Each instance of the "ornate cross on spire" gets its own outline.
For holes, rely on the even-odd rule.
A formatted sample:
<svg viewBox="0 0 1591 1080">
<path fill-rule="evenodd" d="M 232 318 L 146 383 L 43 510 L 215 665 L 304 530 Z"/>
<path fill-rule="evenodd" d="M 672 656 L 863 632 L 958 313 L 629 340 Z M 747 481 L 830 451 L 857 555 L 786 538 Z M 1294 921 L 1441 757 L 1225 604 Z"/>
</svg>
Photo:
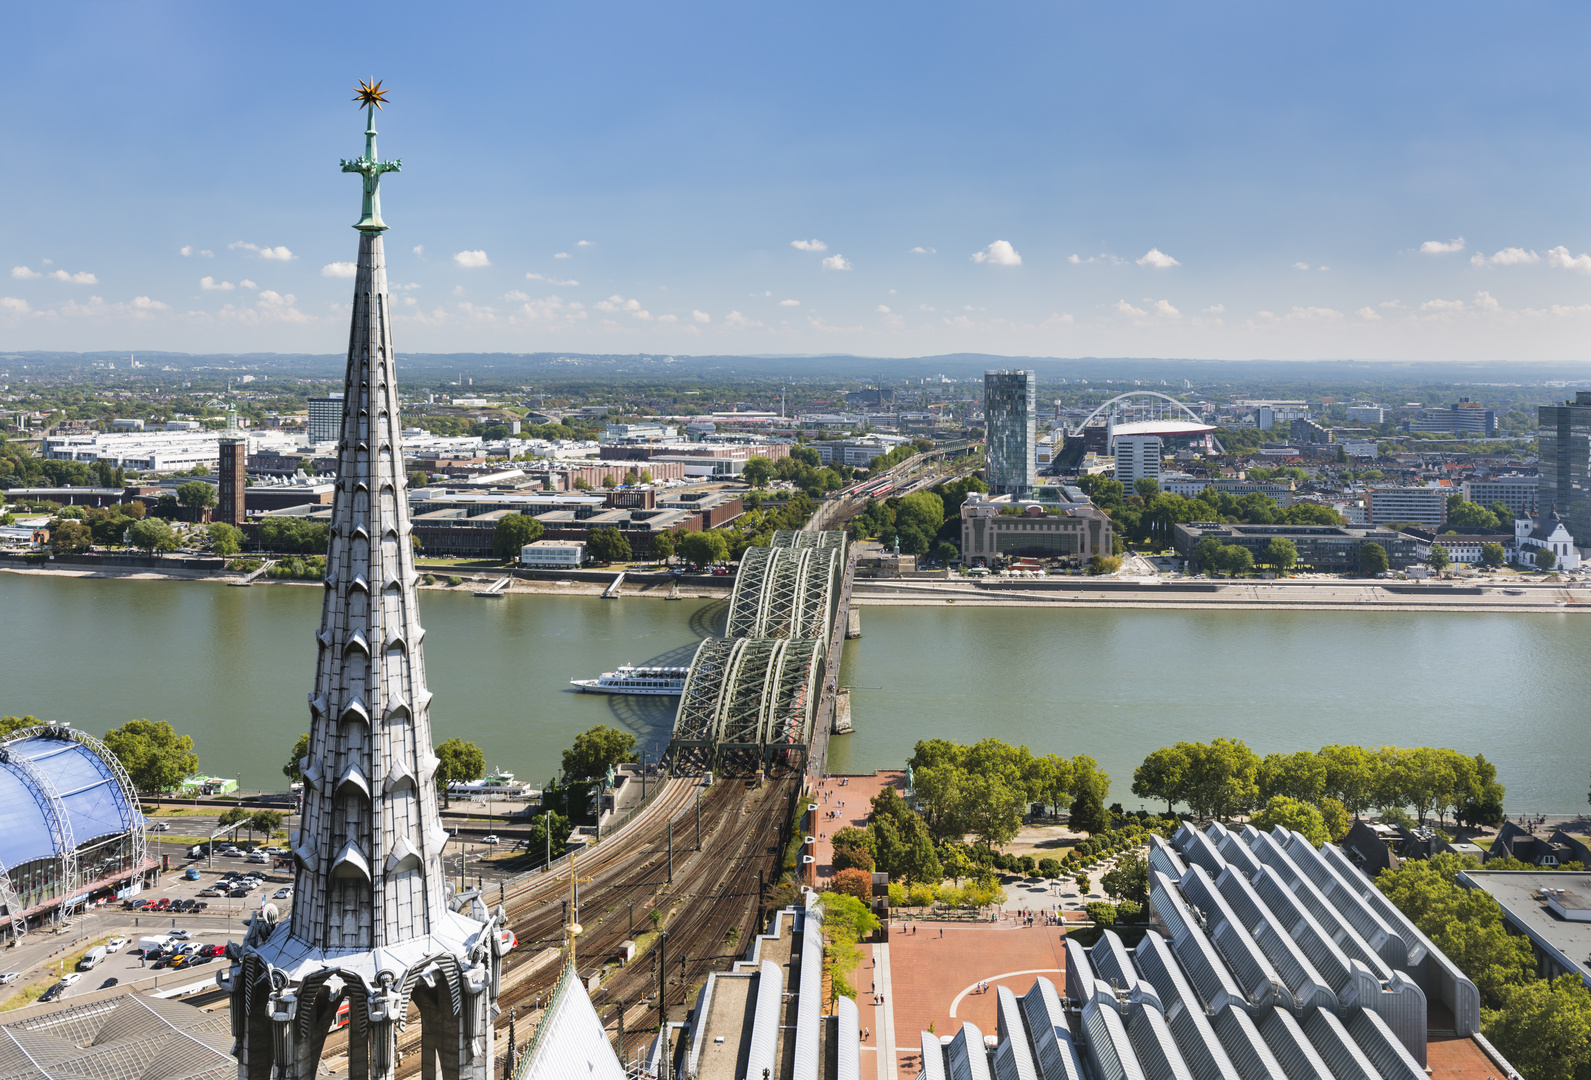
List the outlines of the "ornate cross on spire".
<svg viewBox="0 0 1591 1080">
<path fill-rule="evenodd" d="M 374 112 L 386 100 L 380 82 L 361 82 L 357 88 L 355 101 L 365 105 L 367 109 L 366 149 L 359 159 L 341 161 L 342 172 L 359 173 L 363 179 L 362 219 L 353 227 L 364 232 L 375 233 L 385 231 L 387 226 L 381 221 L 379 199 L 379 181 L 382 173 L 401 171 L 401 159 L 388 162 L 377 161 L 376 138 L 377 133 L 374 124 Z"/>
</svg>

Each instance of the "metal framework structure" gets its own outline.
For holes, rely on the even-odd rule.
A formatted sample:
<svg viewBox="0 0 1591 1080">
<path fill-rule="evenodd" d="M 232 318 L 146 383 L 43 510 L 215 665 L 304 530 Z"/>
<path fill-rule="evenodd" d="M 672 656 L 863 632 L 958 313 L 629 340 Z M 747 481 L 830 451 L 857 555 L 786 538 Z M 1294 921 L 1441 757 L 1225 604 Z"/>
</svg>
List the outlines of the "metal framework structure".
<svg viewBox="0 0 1591 1080">
<path fill-rule="evenodd" d="M 826 653 L 846 564 L 846 538 L 843 532 L 779 530 L 767 548 L 750 548 L 743 557 L 731 601 L 725 637 L 708 639 L 699 646 L 681 694 L 670 751 L 675 772 L 714 770 L 731 775 L 749 775 L 757 770 L 805 766 L 825 670 Z"/>
<path fill-rule="evenodd" d="M 1069 433 L 1069 437 L 1078 437 L 1092 421 L 1109 411 L 1119 411 L 1112 408 L 1131 399 L 1148 398 L 1161 400 L 1151 403 L 1157 412 L 1174 413 L 1174 410 L 1179 410 L 1195 422 L 1204 423 L 1203 418 L 1189 408 L 1186 404 L 1158 391 L 1136 390 L 1118 395 L 1104 402 L 1086 417 Z M 1169 403 L 1175 409 L 1168 409 L 1159 402 Z M 1133 409 L 1144 407 L 1134 404 Z"/>
<path fill-rule="evenodd" d="M 0 746 L 0 762 L 15 767 L 20 778 L 41 811 L 50 834 L 51 843 L 61 862 L 61 889 L 62 901 L 58 911 L 58 918 L 66 918 L 69 913 L 69 901 L 74 898 L 78 885 L 77 846 L 70 818 L 52 782 L 31 761 L 20 755 L 14 755 L 6 748 Z"/>
<path fill-rule="evenodd" d="M 84 731 L 65 725 L 42 725 L 15 732 L 9 739 L 37 737 L 68 739 L 87 747 L 112 771 L 134 811 L 130 816 L 131 866 L 142 867 L 148 856 L 147 833 L 144 816 L 138 808 L 137 790 L 117 755 L 100 740 Z"/>
</svg>

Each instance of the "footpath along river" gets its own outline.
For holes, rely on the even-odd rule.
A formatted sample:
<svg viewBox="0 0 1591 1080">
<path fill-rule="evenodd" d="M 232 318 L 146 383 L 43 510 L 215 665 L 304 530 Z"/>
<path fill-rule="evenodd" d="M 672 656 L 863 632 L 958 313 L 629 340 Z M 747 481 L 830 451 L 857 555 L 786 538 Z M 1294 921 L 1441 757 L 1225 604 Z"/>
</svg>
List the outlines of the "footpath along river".
<svg viewBox="0 0 1591 1080">
<path fill-rule="evenodd" d="M 1570 615 L 1546 614 L 869 607 L 863 611 L 863 638 L 846 644 L 840 679 L 852 688 L 856 732 L 832 743 L 831 772 L 898 766 L 919 738 L 969 740 L 994 735 L 1041 752 L 1091 753 L 1112 776 L 1112 800 L 1141 805 L 1129 792 L 1132 769 L 1150 749 L 1179 739 L 1242 738 L 1260 753 L 1342 743 L 1451 746 L 1496 762 L 1511 813 L 1575 813 L 1585 808 L 1591 740 L 1591 630 Z M 0 712 L 68 722 L 97 734 L 132 718 L 164 719 L 193 736 L 203 772 L 237 778 L 245 788 L 282 789 L 281 767 L 296 735 L 306 730 L 321 589 L 278 585 L 241 589 L 208 582 L 96 579 L 2 573 L 0 585 Z M 481 744 L 489 766 L 544 783 L 575 733 L 600 722 L 625 726 L 655 755 L 667 742 L 675 699 L 575 695 L 567 683 L 628 662 L 687 663 L 698 641 L 721 627 L 725 602 L 516 595 L 498 601 L 425 590 L 421 607 L 436 740 L 458 735 Z"/>
</svg>

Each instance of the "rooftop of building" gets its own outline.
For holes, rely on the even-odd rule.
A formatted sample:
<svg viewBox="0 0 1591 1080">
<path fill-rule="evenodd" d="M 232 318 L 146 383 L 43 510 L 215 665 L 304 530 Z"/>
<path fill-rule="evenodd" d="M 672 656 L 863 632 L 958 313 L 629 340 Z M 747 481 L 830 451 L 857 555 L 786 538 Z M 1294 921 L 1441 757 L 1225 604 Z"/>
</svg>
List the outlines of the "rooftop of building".
<svg viewBox="0 0 1591 1080">
<path fill-rule="evenodd" d="M 1579 973 L 1582 979 L 1591 985 L 1591 922 L 1569 921 L 1550 909 L 1548 890 L 1559 890 L 1582 897 L 1591 896 L 1591 872 L 1547 871 L 1490 871 L 1482 869 L 1465 871 L 1460 879 L 1487 892 L 1500 904 L 1510 921 L 1535 941 L 1559 953 L 1566 967 Z"/>
</svg>

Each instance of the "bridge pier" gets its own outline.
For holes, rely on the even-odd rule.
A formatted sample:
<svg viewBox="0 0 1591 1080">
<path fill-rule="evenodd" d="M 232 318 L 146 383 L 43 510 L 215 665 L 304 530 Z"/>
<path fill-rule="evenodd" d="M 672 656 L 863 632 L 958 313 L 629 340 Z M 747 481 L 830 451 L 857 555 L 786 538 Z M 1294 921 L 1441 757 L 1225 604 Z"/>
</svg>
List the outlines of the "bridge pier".
<svg viewBox="0 0 1591 1080">
<path fill-rule="evenodd" d="M 860 608 L 850 607 L 848 611 L 846 632 L 845 636 L 847 640 L 858 639 L 862 637 Z"/>
</svg>

